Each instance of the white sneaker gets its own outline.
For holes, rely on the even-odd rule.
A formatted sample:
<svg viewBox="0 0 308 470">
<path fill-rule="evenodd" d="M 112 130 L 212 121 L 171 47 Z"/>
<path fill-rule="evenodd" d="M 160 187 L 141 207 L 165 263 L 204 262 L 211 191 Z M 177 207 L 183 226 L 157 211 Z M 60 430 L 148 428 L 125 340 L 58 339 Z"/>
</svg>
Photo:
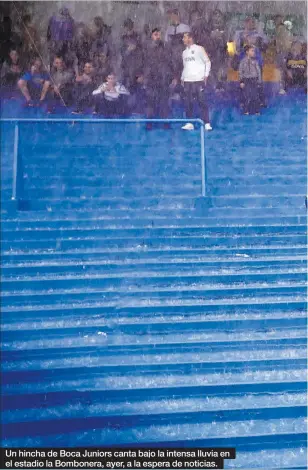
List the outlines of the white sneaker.
<svg viewBox="0 0 308 470">
<path fill-rule="evenodd" d="M 279 95 L 285 95 L 286 93 L 286 91 L 282 88 L 281 90 L 280 88 Z"/>
<path fill-rule="evenodd" d="M 212 129 L 211 125 L 209 124 L 211 123 L 206 123 L 205 126 L 205 130 L 207 131 L 211 131 Z"/>
<path fill-rule="evenodd" d="M 183 130 L 187 130 L 191 131 L 194 130 L 194 125 L 192 123 L 189 123 L 185 124 L 182 128 Z"/>
</svg>

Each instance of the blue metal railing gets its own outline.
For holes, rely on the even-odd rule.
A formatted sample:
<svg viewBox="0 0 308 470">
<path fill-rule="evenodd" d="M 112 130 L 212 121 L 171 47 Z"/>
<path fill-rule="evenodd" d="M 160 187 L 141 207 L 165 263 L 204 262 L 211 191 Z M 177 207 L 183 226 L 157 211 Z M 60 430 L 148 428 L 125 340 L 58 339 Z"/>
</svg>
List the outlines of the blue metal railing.
<svg viewBox="0 0 308 470">
<path fill-rule="evenodd" d="M 22 163 L 19 151 L 19 130 L 20 124 L 25 123 L 51 122 L 64 123 L 86 122 L 91 123 L 187 123 L 186 119 L 124 119 L 77 118 L 71 117 L 73 118 L 45 118 L 41 119 L 27 118 L 6 118 L 0 119 L 1 122 L 9 122 L 14 123 L 14 140 L 13 165 L 12 201 L 20 199 L 19 194 L 19 181 L 22 181 Z M 203 197 L 206 195 L 207 177 L 205 153 L 205 131 L 204 122 L 200 119 L 191 119 L 189 122 L 200 125 L 201 163 L 201 194 Z"/>
</svg>

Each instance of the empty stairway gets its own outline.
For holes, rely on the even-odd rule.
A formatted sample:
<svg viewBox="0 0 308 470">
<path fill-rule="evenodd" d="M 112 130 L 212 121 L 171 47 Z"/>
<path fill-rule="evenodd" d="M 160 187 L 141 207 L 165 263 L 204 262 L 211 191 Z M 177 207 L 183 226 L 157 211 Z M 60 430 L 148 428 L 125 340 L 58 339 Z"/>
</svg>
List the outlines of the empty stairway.
<svg viewBox="0 0 308 470">
<path fill-rule="evenodd" d="M 11 124 L 4 124 L 7 138 L 2 142 L 2 398 L 3 405 L 2 432 L 4 446 L 186 446 L 236 446 L 238 459 L 225 461 L 226 468 L 306 469 L 306 242 L 304 109 L 286 101 L 284 109 L 274 106 L 260 118 L 228 119 L 206 138 L 209 199 L 201 200 L 199 133 L 183 134 L 176 124 L 169 132 L 157 128 L 147 134 L 141 125 L 108 125 L 105 129 L 95 124 L 86 130 L 81 123 L 65 127 L 38 124 L 23 131 L 23 197 L 28 210 L 16 212 L 11 201 Z M 287 141 L 277 138 L 277 124 L 282 135 L 288 135 Z"/>
</svg>

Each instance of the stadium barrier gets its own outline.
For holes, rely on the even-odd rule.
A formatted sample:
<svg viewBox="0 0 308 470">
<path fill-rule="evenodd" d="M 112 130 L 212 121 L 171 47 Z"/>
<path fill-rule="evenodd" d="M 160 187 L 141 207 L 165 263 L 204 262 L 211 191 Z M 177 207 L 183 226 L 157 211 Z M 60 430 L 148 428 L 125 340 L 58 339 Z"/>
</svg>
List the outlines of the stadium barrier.
<svg viewBox="0 0 308 470">
<path fill-rule="evenodd" d="M 11 199 L 15 201 L 22 199 L 23 187 L 23 162 L 19 152 L 20 136 L 20 127 L 25 123 L 36 123 L 41 122 L 54 123 L 74 123 L 78 122 L 89 123 L 140 123 L 168 123 L 173 124 L 177 123 L 182 124 L 187 123 L 187 119 L 117 119 L 73 118 L 48 118 L 44 119 L 26 118 L 6 118 L 0 119 L 1 122 L 11 122 L 14 126 L 13 166 L 12 191 L 12 195 Z M 205 131 L 204 122 L 200 119 L 190 119 L 189 122 L 199 125 L 200 137 L 200 152 L 201 174 L 201 196 L 205 198 L 207 187 L 207 173 L 205 153 Z"/>
</svg>

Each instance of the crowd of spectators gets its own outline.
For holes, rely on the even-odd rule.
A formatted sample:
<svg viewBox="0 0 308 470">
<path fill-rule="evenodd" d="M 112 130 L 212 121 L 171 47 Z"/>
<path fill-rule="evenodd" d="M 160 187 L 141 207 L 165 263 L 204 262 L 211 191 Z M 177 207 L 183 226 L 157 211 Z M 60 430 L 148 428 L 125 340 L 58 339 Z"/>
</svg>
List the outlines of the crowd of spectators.
<svg viewBox="0 0 308 470">
<path fill-rule="evenodd" d="M 228 53 L 228 38 L 225 17 L 221 11 L 215 10 L 207 22 L 197 10 L 190 14 L 190 25 L 183 23 L 177 10 L 168 11 L 169 24 L 164 35 L 160 27 L 137 32 L 131 18 L 124 21 L 119 49 L 114 48 L 111 28 L 99 17 L 95 17 L 90 25 L 75 22 L 67 8 L 62 8 L 49 21 L 46 37 L 48 46 L 48 58 L 43 58 L 41 51 L 41 40 L 29 14 L 23 17 L 20 37 L 13 37 L 10 17 L 4 17 L 0 31 L 2 36 L 0 53 L 1 65 L 1 89 L 13 93 L 20 92 L 25 100 L 25 105 L 31 107 L 45 103 L 47 111 L 51 113 L 59 106 L 71 107 L 73 113 L 79 114 L 89 109 L 96 113 L 108 116 L 123 115 L 133 112 L 143 112 L 148 118 L 158 116 L 163 118 L 169 116 L 171 100 L 182 100 L 181 74 L 183 69 L 183 35 L 190 32 L 196 44 L 203 46 L 212 62 L 209 80 L 216 92 L 224 92 L 226 88 L 227 73 L 230 66 L 239 72 L 241 103 L 245 114 L 258 113 L 263 103 L 262 73 L 264 57 L 269 41 L 252 16 L 246 18 L 244 28 L 236 32 L 233 39 L 236 49 L 235 55 L 231 58 Z M 286 93 L 291 86 L 298 85 L 306 88 L 307 64 L 305 45 L 295 39 L 280 15 L 275 20 L 276 28 L 274 45 L 276 49 L 276 65 L 280 71 L 280 94 Z"/>
</svg>

